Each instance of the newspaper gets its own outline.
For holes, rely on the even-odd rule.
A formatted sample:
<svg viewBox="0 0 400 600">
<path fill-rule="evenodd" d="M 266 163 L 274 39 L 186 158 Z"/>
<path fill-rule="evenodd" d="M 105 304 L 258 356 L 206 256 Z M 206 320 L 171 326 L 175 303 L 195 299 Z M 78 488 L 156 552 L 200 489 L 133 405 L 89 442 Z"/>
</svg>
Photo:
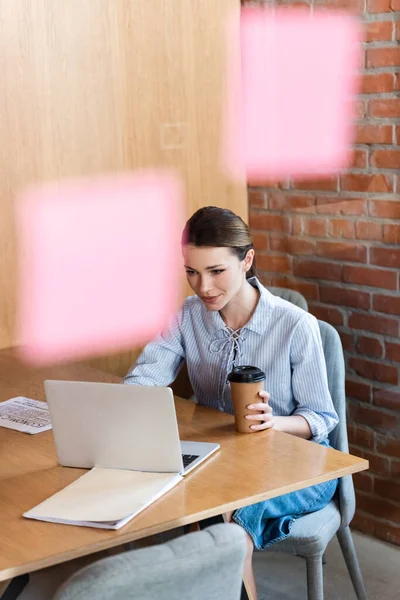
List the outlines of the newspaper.
<svg viewBox="0 0 400 600">
<path fill-rule="evenodd" d="M 16 397 L 0 403 L 0 427 L 3 427 L 30 434 L 36 434 L 51 429 L 50 417 L 47 403 L 23 397 Z"/>
</svg>

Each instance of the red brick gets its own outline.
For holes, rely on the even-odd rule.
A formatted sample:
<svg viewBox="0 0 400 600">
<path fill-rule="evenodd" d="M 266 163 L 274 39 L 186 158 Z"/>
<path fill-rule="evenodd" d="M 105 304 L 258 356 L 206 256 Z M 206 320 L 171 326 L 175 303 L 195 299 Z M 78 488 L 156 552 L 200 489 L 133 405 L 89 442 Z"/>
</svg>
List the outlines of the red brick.
<svg viewBox="0 0 400 600">
<path fill-rule="evenodd" d="M 397 126 L 395 130 L 396 132 L 396 144 L 399 145 L 400 145 L 400 126 Z M 399 75 L 397 82 L 398 80 L 398 84 L 397 89 L 400 90 L 400 77 Z"/>
<path fill-rule="evenodd" d="M 367 68 L 392 67 L 400 66 L 400 48 L 392 47 L 388 48 L 371 48 L 366 51 L 366 58 Z"/>
<path fill-rule="evenodd" d="M 356 231 L 356 239 L 378 240 L 382 240 L 382 225 L 379 223 L 368 221 L 357 221 L 355 225 Z"/>
<path fill-rule="evenodd" d="M 393 139 L 392 126 L 390 125 L 379 125 L 361 124 L 356 125 L 356 139 L 355 143 L 360 144 L 392 144 Z M 391 76 L 391 74 L 381 74 L 367 77 L 378 77 L 381 75 L 387 75 Z"/>
<path fill-rule="evenodd" d="M 351 523 L 351 528 L 374 537 L 375 533 L 376 519 L 369 515 L 360 511 L 356 508 L 356 512 L 353 519 Z"/>
<path fill-rule="evenodd" d="M 399 19 L 395 25 L 395 38 L 397 41 L 400 40 L 400 22 Z M 399 89 L 399 88 L 400 87 L 396 88 Z M 399 82 L 399 79 L 398 80 Z"/>
<path fill-rule="evenodd" d="M 377 247 L 370 249 L 370 263 L 377 265 L 400 269 L 400 248 Z"/>
<path fill-rule="evenodd" d="M 384 99 L 371 99 L 369 102 L 369 115 L 376 118 L 399 118 L 400 114 L 400 98 L 388 98 Z"/>
<path fill-rule="evenodd" d="M 281 185 L 279 181 L 264 178 L 260 177 L 251 177 L 250 175 L 247 182 L 249 186 L 257 188 L 277 188 Z"/>
<path fill-rule="evenodd" d="M 349 10 L 358 14 L 363 11 L 364 5 L 364 0 L 317 0 L 315 5 L 318 5 L 318 9 L 321 10 L 324 8 L 329 9 L 340 9 Z"/>
<path fill-rule="evenodd" d="M 346 381 L 346 395 L 353 398 L 356 398 L 364 402 L 370 402 L 371 396 L 371 385 L 358 380 L 354 380 L 347 378 Z M 360 445 L 365 445 L 364 443 Z"/>
<path fill-rule="evenodd" d="M 368 337 L 361 336 L 358 341 L 357 348 L 360 354 L 362 354 L 379 358 L 383 357 L 383 345 L 379 339 Z"/>
<path fill-rule="evenodd" d="M 391 0 L 390 3 L 390 9 L 395 12 L 400 11 L 400 0 Z"/>
<path fill-rule="evenodd" d="M 398 368 L 391 365 L 387 365 L 380 362 L 376 362 L 360 358 L 349 357 L 348 362 L 349 367 L 354 370 L 356 374 L 362 377 L 377 381 L 394 385 L 397 385 L 399 380 L 398 375 Z M 386 419 L 385 423 L 391 422 L 388 416 L 384 415 Z M 371 425 L 372 421 L 368 422 L 364 420 L 365 424 Z M 377 417 L 376 413 L 375 415 L 372 415 L 371 419 Z M 387 427 L 390 428 L 389 423 Z M 382 414 L 381 417 L 383 419 Z"/>
<path fill-rule="evenodd" d="M 357 508 L 354 518 L 351 524 L 352 528 L 390 543 L 400 545 L 400 526 L 396 525 L 385 520 L 378 519 L 375 517 L 362 512 Z"/>
<path fill-rule="evenodd" d="M 371 166 L 386 169 L 400 169 L 400 150 L 376 150 L 371 153 L 370 162 Z"/>
<path fill-rule="evenodd" d="M 393 191 L 393 181 L 392 176 L 380 174 L 346 174 L 341 177 L 342 185 L 342 189 L 346 191 L 377 192 L 389 192 Z"/>
<path fill-rule="evenodd" d="M 249 189 L 248 192 L 248 198 L 250 207 L 265 208 L 266 206 L 266 193 L 264 190 L 254 189 Z"/>
<path fill-rule="evenodd" d="M 400 458 L 400 439 L 385 438 L 384 440 L 378 440 L 377 446 L 377 450 L 379 453 L 397 458 Z"/>
<path fill-rule="evenodd" d="M 395 315 L 400 315 L 400 295 L 393 296 L 380 294 L 375 294 L 373 297 L 373 309 L 378 312 L 382 312 Z"/>
<path fill-rule="evenodd" d="M 390 224 L 386 225 L 387 224 L 383 225 L 383 238 L 385 242 L 392 244 L 400 244 L 400 224 Z"/>
<path fill-rule="evenodd" d="M 386 359 L 396 362 L 400 363 L 400 344 L 398 343 L 390 342 L 386 341 Z"/>
<path fill-rule="evenodd" d="M 331 219 L 329 225 L 329 232 L 331 236 L 336 237 L 341 237 L 349 239 L 354 239 L 355 235 L 355 225 L 354 221 L 349 220 L 345 219 Z"/>
<path fill-rule="evenodd" d="M 395 482 L 390 480 L 375 479 L 374 484 L 374 490 L 375 494 L 382 497 L 387 498 L 391 500 L 400 502 L 400 483 Z"/>
<path fill-rule="evenodd" d="M 367 473 L 363 472 L 361 473 L 356 473 L 353 475 L 353 479 L 355 487 L 358 490 L 371 493 L 373 490 L 374 481 L 372 476 Z"/>
<path fill-rule="evenodd" d="M 295 290 L 302 294 L 308 301 L 315 301 L 319 299 L 319 292 L 317 284 L 308 282 L 300 281 L 289 277 L 287 281 L 287 288 Z"/>
<path fill-rule="evenodd" d="M 377 269 L 373 267 L 351 266 L 345 265 L 343 268 L 343 281 L 349 283 L 393 290 L 397 290 L 397 275 L 395 272 L 381 269 Z"/>
<path fill-rule="evenodd" d="M 290 263 L 288 258 L 283 256 L 259 255 L 257 257 L 257 265 L 258 269 L 268 272 L 279 272 L 283 273 L 291 271 Z"/>
<path fill-rule="evenodd" d="M 327 223 L 325 219 L 317 218 L 307 217 L 303 219 L 304 234 L 313 237 L 322 237 L 326 236 L 327 232 Z"/>
<path fill-rule="evenodd" d="M 397 74 L 396 77 L 396 90 L 399 91 L 400 89 L 400 74 Z M 397 30 L 398 31 L 400 31 L 400 26 L 397 24 L 398 25 Z M 400 39 L 399 36 L 400 35 L 397 35 L 397 39 Z"/>
<path fill-rule="evenodd" d="M 391 475 L 395 477 L 400 477 L 400 459 L 399 461 L 392 459 L 391 462 Z"/>
<path fill-rule="evenodd" d="M 311 304 L 309 307 L 309 312 L 314 315 L 318 319 L 327 322 L 333 325 L 343 325 L 344 321 L 343 314 L 338 309 L 329 307 L 324 305 L 323 306 L 319 305 Z"/>
<path fill-rule="evenodd" d="M 302 8 L 306 10 L 308 12 L 310 12 L 311 6 L 309 2 L 305 1 L 303 2 L 291 2 L 290 5 L 291 8 Z M 251 0 L 249 1 L 254 3 L 254 0 Z"/>
<path fill-rule="evenodd" d="M 367 11 L 371 13 L 382 13 L 389 12 L 391 11 L 390 4 L 391 0 L 367 0 Z"/>
<path fill-rule="evenodd" d="M 349 168 L 360 169 L 365 169 L 367 166 L 367 152 L 364 150 L 355 149 L 353 152 L 351 161 L 350 166 Z"/>
<path fill-rule="evenodd" d="M 290 223 L 288 218 L 280 215 L 274 215 L 262 213 L 251 213 L 249 219 L 250 227 L 258 230 L 261 229 L 267 231 L 279 231 L 288 232 Z"/>
<path fill-rule="evenodd" d="M 394 200 L 376 200 L 370 200 L 369 211 L 370 215 L 374 217 L 384 218 L 391 219 L 400 219 L 400 201 Z"/>
<path fill-rule="evenodd" d="M 255 250 L 264 250 L 268 249 L 268 239 L 266 234 L 262 233 L 254 233 L 256 234 L 252 234 L 252 239 Z"/>
<path fill-rule="evenodd" d="M 333 197 L 321 196 L 316 199 L 317 204 L 316 208 L 318 213 L 331 214 L 356 215 L 361 215 L 366 213 L 366 203 L 365 199 L 353 198 L 344 198 L 341 196 Z"/>
<path fill-rule="evenodd" d="M 304 212 L 315 212 L 315 200 L 314 196 L 306 195 L 295 195 L 280 191 L 276 191 L 268 193 L 269 201 L 269 209 L 274 210 L 290 210 Z"/>
<path fill-rule="evenodd" d="M 326 178 L 307 180 L 301 180 L 293 182 L 293 187 L 300 190 L 310 190 L 333 191 L 337 191 L 337 177 L 335 176 L 333 177 Z"/>
<path fill-rule="evenodd" d="M 295 235 L 301 235 L 303 232 L 303 221 L 302 217 L 296 215 L 292 217 L 292 234 Z"/>
<path fill-rule="evenodd" d="M 343 332 L 339 332 L 343 348 L 346 352 L 353 352 L 355 348 L 354 343 L 354 338 L 351 334 Z"/>
<path fill-rule="evenodd" d="M 344 306 L 348 306 L 368 310 L 370 307 L 370 293 L 358 290 L 346 289 L 339 287 L 325 285 L 320 287 L 320 298 L 322 302 Z"/>
<path fill-rule="evenodd" d="M 350 423 L 347 427 L 348 433 L 349 443 L 368 449 L 374 449 L 375 445 L 375 433 L 373 430 L 362 427 L 356 424 Z"/>
<path fill-rule="evenodd" d="M 363 262 L 365 263 L 367 259 L 367 254 L 366 247 L 363 245 L 340 242 L 322 241 L 318 241 L 316 245 L 317 249 L 317 256 L 321 256 L 342 261 Z"/>
<path fill-rule="evenodd" d="M 288 283 L 287 287 L 295 290 L 302 294 L 307 300 L 318 300 L 319 296 L 318 295 L 318 288 L 317 284 L 306 282 L 298 281 L 294 279 L 289 278 L 287 283 Z"/>
<path fill-rule="evenodd" d="M 287 281 L 287 277 L 282 275 L 277 275 L 269 273 L 267 274 L 262 274 L 260 275 L 260 279 L 265 286 L 268 287 L 274 286 L 277 287 L 284 287 L 284 288 L 288 287 Z"/>
<path fill-rule="evenodd" d="M 342 266 L 338 264 L 302 259 L 295 259 L 293 266 L 293 271 L 294 275 L 307 278 L 340 281 L 341 279 Z"/>
<path fill-rule="evenodd" d="M 385 499 L 373 496 L 364 495 L 364 493 L 358 492 L 356 497 L 357 499 L 357 508 L 379 518 L 382 518 L 396 522 L 396 521 L 400 521 L 400 505 L 396 506 Z"/>
<path fill-rule="evenodd" d="M 275 233 L 271 233 L 269 237 L 270 245 L 270 250 L 276 251 L 283 252 L 296 255 L 306 255 L 315 253 L 315 242 L 309 241 L 302 238 L 291 237 L 287 236 L 283 236 Z"/>
<path fill-rule="evenodd" d="M 399 333 L 399 324 L 398 319 L 384 317 L 372 315 L 354 313 L 349 315 L 348 324 L 350 328 L 358 329 L 396 337 Z"/>
<path fill-rule="evenodd" d="M 397 410 L 397 412 L 400 408 L 400 391 L 396 391 L 388 389 L 382 389 L 374 388 L 373 393 L 373 401 L 375 405 L 390 409 Z"/>
<path fill-rule="evenodd" d="M 393 524 L 386 521 L 377 521 L 374 535 L 378 538 L 385 541 L 393 544 L 400 545 L 400 525 Z"/>
<path fill-rule="evenodd" d="M 366 24 L 366 29 L 365 38 L 367 42 L 376 41 L 389 41 L 392 39 L 393 25 L 393 21 L 374 21 Z M 384 91 L 392 91 L 393 87 L 389 90 L 377 90 L 377 92 Z"/>
<path fill-rule="evenodd" d="M 385 457 L 377 456 L 375 452 L 370 451 L 362 449 L 358 447 L 351 445 L 350 448 L 350 453 L 365 459 L 369 461 L 369 471 L 384 476 L 390 475 L 390 463 L 389 459 Z"/>
<path fill-rule="evenodd" d="M 364 100 L 357 100 L 355 103 L 354 110 L 355 114 L 355 118 L 359 120 L 363 119 L 366 116 L 367 112 L 367 102 Z"/>
</svg>

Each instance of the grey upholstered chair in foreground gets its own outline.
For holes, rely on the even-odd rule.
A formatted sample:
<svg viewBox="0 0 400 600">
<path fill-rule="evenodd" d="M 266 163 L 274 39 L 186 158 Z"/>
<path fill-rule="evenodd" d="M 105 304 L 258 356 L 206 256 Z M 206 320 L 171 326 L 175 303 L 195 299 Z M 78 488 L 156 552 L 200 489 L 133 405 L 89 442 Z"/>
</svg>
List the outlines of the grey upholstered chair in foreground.
<svg viewBox="0 0 400 600">
<path fill-rule="evenodd" d="M 293 524 L 290 536 L 284 540 L 272 546 L 269 551 L 282 552 L 299 555 L 306 559 L 307 571 L 308 600 L 323 600 L 323 571 L 322 560 L 326 547 L 333 537 L 337 535 L 358 600 L 366 600 L 366 593 L 349 525 L 354 515 L 355 509 L 355 498 L 352 477 L 347 476 L 340 479 L 336 497 L 322 510 L 309 514 L 298 519 Z M 348 443 L 346 425 L 345 375 L 343 353 L 340 337 L 335 329 L 331 325 L 318 320 L 326 362 L 329 388 L 335 408 L 339 416 L 339 423 L 329 437 L 331 445 L 338 450 L 348 453 Z"/>
<path fill-rule="evenodd" d="M 245 531 L 233 524 L 219 524 L 202 531 L 189 534 L 166 543 L 142 549 L 130 551 L 98 561 L 76 573 L 59 590 L 53 600 L 240 600 L 243 568 L 246 551 Z"/>
</svg>

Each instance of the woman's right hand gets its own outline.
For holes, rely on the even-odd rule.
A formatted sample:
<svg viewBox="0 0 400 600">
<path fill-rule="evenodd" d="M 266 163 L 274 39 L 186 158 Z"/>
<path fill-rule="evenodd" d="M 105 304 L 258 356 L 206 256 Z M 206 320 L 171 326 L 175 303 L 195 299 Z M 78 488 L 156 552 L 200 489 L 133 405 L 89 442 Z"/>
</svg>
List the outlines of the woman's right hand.
<svg viewBox="0 0 400 600">
<path fill-rule="evenodd" d="M 255 423 L 249 427 L 255 431 L 260 431 L 273 428 L 275 427 L 275 422 L 273 413 L 272 409 L 269 404 L 269 400 L 270 396 L 268 392 L 264 391 L 260 391 L 258 395 L 259 395 L 263 402 L 258 402 L 247 406 L 248 410 L 261 411 L 253 415 L 247 415 L 246 419 L 255 421 Z"/>
</svg>

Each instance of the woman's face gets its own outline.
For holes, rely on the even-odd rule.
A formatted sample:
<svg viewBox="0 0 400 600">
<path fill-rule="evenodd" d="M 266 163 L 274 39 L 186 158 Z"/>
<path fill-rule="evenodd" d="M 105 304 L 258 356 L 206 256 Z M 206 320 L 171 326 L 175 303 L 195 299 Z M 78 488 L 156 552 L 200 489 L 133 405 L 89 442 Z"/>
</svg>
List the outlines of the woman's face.
<svg viewBox="0 0 400 600">
<path fill-rule="evenodd" d="M 238 293 L 246 278 L 246 272 L 251 266 L 254 254 L 253 250 L 249 251 L 244 261 L 240 261 L 229 248 L 209 247 L 198 247 L 191 245 L 185 245 L 183 249 L 184 263 L 188 282 L 195 294 L 199 296 L 209 310 L 219 311 L 224 308 L 231 299 Z"/>
</svg>

